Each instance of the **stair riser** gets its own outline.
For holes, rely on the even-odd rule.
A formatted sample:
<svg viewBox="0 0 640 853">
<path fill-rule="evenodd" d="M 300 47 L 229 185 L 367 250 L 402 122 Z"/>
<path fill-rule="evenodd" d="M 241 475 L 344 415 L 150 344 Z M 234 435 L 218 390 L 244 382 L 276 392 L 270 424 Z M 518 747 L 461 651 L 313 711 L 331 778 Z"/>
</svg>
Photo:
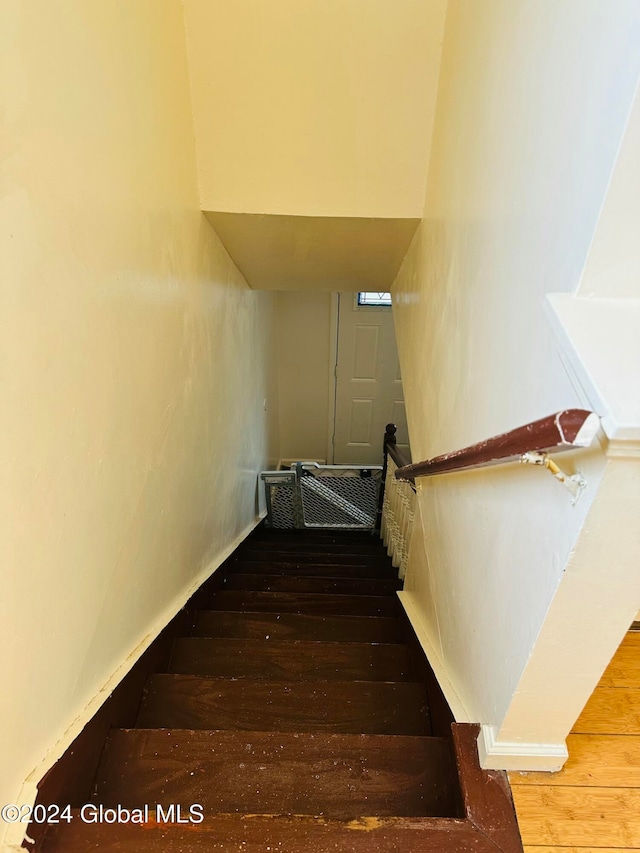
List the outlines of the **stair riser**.
<svg viewBox="0 0 640 853">
<path fill-rule="evenodd" d="M 198 604 L 203 609 L 264 611 L 278 613 L 293 613 L 335 616 L 400 616 L 400 602 L 395 598 L 318 594 L 254 592 L 229 590 L 199 597 Z"/>
<path fill-rule="evenodd" d="M 247 679 L 219 679 L 182 675 L 160 674 L 149 679 L 141 705 L 137 723 L 138 728 L 170 728 L 224 730 L 421 735 L 430 735 L 426 696 L 422 685 L 407 683 L 346 682 L 342 683 L 266 682 Z"/>
<path fill-rule="evenodd" d="M 227 580 L 224 589 L 229 590 L 247 590 L 273 592 L 281 592 L 324 593 L 346 595 L 393 596 L 399 587 L 399 582 L 392 580 L 352 579 L 336 577 L 297 577 L 290 575 L 252 574 L 232 574 Z"/>
<path fill-rule="evenodd" d="M 343 545 L 339 543 L 316 541 L 318 542 L 307 542 L 296 545 L 284 540 L 268 542 L 247 542 L 238 549 L 238 554 L 245 550 L 256 551 L 266 554 L 275 551 L 297 554 L 304 556 L 308 554 L 338 554 L 345 557 L 356 555 L 363 557 L 372 557 L 376 559 L 388 559 L 388 555 L 385 550 L 374 544 L 362 545 Z"/>
<path fill-rule="evenodd" d="M 296 560 L 300 562 L 312 562 L 318 564 L 346 565 L 359 566 L 369 566 L 379 568 L 391 567 L 391 559 L 383 555 L 344 554 L 343 552 L 328 553 L 323 549 L 320 551 L 311 553 L 307 552 L 303 553 L 296 552 Z M 257 550 L 241 549 L 237 555 L 238 560 L 244 562 L 259 561 L 286 562 L 291 560 L 293 552 L 284 550 L 266 549 Z"/>
<path fill-rule="evenodd" d="M 279 641 L 270 639 L 250 640 L 183 638 L 176 640 L 168 672 L 209 676 L 304 681 L 350 680 L 385 681 L 411 681 L 411 665 L 407 648 L 397 645 L 347 644 L 336 643 Z"/>
<path fill-rule="evenodd" d="M 254 531 L 251 537 L 243 544 L 267 545 L 271 543 L 281 543 L 285 546 L 298 549 L 317 544 L 347 548 L 357 546 L 379 550 L 383 550 L 383 543 L 378 533 L 358 531 L 336 530 L 315 530 L 307 529 L 303 531 L 289 530 L 274 530 Z"/>
<path fill-rule="evenodd" d="M 86 853 L 95 849 L 107 853 L 229 853 L 236 851 L 243 853 L 364 853 L 497 853 L 498 849 L 491 839 L 467 821 L 436 818 L 419 819 L 370 817 L 362 820 L 340 822 L 319 818 L 291 816 L 221 814 L 206 817 L 202 824 L 178 825 L 150 824 L 143 829 L 135 824 L 85 824 L 77 813 L 70 824 L 50 825 L 47 831 L 46 845 L 37 853 Z"/>
<path fill-rule="evenodd" d="M 351 643 L 355 642 L 402 643 L 405 637 L 405 631 L 400 620 L 387 617 L 337 617 L 284 613 L 243 613 L 219 611 L 199 611 L 193 631 L 193 636 L 262 639 L 268 635 L 273 639 L 324 641 Z"/>
<path fill-rule="evenodd" d="M 258 561 L 239 561 L 230 565 L 231 575 L 242 574 L 255 574 L 292 575 L 298 577 L 308 576 L 315 577 L 331 577 L 378 580 L 398 581 L 397 569 L 390 567 L 383 567 L 340 565 L 325 563 L 304 562 L 292 556 L 287 561 L 277 562 L 268 560 Z"/>
</svg>

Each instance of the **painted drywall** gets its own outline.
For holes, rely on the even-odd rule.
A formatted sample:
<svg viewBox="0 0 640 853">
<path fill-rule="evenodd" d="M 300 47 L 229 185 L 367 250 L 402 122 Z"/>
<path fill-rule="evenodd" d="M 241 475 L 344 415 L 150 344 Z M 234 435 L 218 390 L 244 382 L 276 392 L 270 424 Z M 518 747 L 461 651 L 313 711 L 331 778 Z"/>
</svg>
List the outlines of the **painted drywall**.
<svg viewBox="0 0 640 853">
<path fill-rule="evenodd" d="M 640 299 L 591 296 L 586 297 L 575 294 L 548 294 L 546 303 L 547 313 L 565 363 L 579 386 L 584 389 L 592 409 L 600 414 L 602 428 L 609 440 L 628 452 L 631 444 L 640 449 Z"/>
<path fill-rule="evenodd" d="M 2 505 L 0 626 L 2 633 L 0 720 L 0 802 L 16 802 L 22 781 L 32 772 L 35 781 L 78 731 L 90 703 L 118 669 L 121 675 L 194 584 L 254 522 L 258 513 L 257 472 L 280 454 L 268 434 L 276 419 L 277 391 L 269 362 L 273 296 L 250 290 L 199 209 L 184 32 L 180 0 L 24 2 L 5 0 L 0 31 L 4 109 L 0 148 L 0 197 L 2 372 L 0 461 Z"/>
<path fill-rule="evenodd" d="M 640 298 L 640 253 L 638 249 L 638 236 L 640 228 L 640 93 L 637 89 L 636 94 L 626 130 L 611 179 L 606 199 L 601 212 L 591 246 L 587 263 L 577 291 L 580 297 L 598 296 L 616 299 L 625 298 Z"/>
<path fill-rule="evenodd" d="M 423 220 L 392 291 L 413 458 L 420 459 L 450 451 L 565 408 L 586 403 L 561 363 L 543 308 L 546 292 L 570 292 L 578 286 L 628 116 L 639 73 L 640 8 L 637 3 L 560 0 L 450 0 Z M 412 549 L 406 584 L 412 603 L 460 701 L 471 718 L 500 729 L 594 497 L 604 468 L 604 453 L 598 446 L 564 460 L 570 472 L 580 466 L 590 485 L 574 509 L 566 491 L 543 470 L 513 465 L 421 481 L 417 535 L 426 547 Z M 544 706 L 530 696 L 540 716 L 553 711 L 551 699 Z"/>
<path fill-rule="evenodd" d="M 640 529 L 636 522 L 640 508 L 640 250 L 636 239 L 640 218 L 640 172 L 637 165 L 640 142 L 640 103 L 637 91 L 591 243 L 584 270 L 575 292 L 547 294 L 545 308 L 565 370 L 586 401 L 584 405 L 599 413 L 606 446 L 606 464 L 598 490 L 568 561 L 500 729 L 485 730 L 479 746 L 487 748 L 486 765 L 504 766 L 505 753 L 509 753 L 510 766 L 532 768 L 536 755 L 520 756 L 523 743 L 562 743 L 634 618 L 640 598 L 640 578 L 637 567 L 640 544 Z"/>
<path fill-rule="evenodd" d="M 396 276 L 419 223 L 418 219 L 390 219 L 374 218 L 285 216 L 269 214 L 245 214 L 206 211 L 206 216 L 248 282 L 253 288 L 281 290 L 320 290 L 330 292 L 366 290 L 388 292 Z"/>
<path fill-rule="evenodd" d="M 278 383 L 279 403 L 279 442 L 281 459 L 327 459 L 328 453 L 331 333 L 331 294 L 311 291 L 284 291 L 277 293 Z"/>
<path fill-rule="evenodd" d="M 640 499 L 640 457 L 636 446 L 635 455 L 608 455 L 604 473 L 575 547 L 569 557 L 563 575 L 507 713 L 500 729 L 500 739 L 507 743 L 562 743 L 586 703 L 634 618 L 640 598 L 640 577 L 638 571 L 638 555 L 640 551 L 640 527 L 637 522 Z"/>
<path fill-rule="evenodd" d="M 446 0 L 278 0 L 277 4 L 256 0 L 184 0 L 197 141 L 202 209 L 213 211 L 321 216 L 412 217 L 421 215 L 438 76 Z"/>
</svg>

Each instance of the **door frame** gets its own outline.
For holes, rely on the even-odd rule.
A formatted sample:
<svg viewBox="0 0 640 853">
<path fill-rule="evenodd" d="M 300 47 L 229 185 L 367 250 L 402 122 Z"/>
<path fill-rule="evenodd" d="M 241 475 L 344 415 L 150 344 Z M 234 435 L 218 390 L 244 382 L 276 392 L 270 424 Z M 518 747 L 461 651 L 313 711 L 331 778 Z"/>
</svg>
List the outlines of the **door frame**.
<svg viewBox="0 0 640 853">
<path fill-rule="evenodd" d="M 359 291 L 331 292 L 329 332 L 330 333 L 329 354 L 328 422 L 327 441 L 327 464 L 334 464 L 335 452 L 334 444 L 337 384 L 338 341 L 339 337 L 339 319 L 340 297 L 348 294 L 355 302 Z M 393 306 L 371 306 L 359 306 L 364 312 L 393 311 Z M 380 440 L 382 445 L 382 434 Z"/>
</svg>

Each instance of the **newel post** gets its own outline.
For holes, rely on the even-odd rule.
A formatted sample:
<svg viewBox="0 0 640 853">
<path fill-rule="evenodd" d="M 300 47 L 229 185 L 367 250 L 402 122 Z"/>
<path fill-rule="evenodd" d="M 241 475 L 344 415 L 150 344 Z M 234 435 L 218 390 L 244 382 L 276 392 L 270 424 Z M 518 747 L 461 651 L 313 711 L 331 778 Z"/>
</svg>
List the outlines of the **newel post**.
<svg viewBox="0 0 640 853">
<path fill-rule="evenodd" d="M 385 428 L 385 432 L 383 440 L 383 467 L 377 515 L 376 529 L 381 529 L 382 513 L 388 462 L 387 446 L 396 446 L 397 441 L 396 437 L 397 427 L 394 423 L 388 423 Z"/>
<path fill-rule="evenodd" d="M 386 456 L 386 445 L 396 445 L 397 441 L 396 436 L 397 431 L 397 427 L 394 423 L 390 423 L 386 425 L 384 438 L 383 445 L 383 451 Z M 385 462 L 386 465 L 386 459 Z"/>
</svg>

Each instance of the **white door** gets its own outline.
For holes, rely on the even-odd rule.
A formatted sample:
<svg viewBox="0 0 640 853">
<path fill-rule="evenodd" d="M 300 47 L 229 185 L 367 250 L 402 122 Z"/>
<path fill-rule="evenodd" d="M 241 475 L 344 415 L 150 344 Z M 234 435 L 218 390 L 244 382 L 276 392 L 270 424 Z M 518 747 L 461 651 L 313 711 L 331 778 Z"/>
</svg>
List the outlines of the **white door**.
<svg viewBox="0 0 640 853">
<path fill-rule="evenodd" d="M 408 446 L 408 436 L 404 401 L 391 306 L 377 307 L 358 304 L 358 293 L 339 293 L 334 433 L 333 438 L 334 464 L 382 465 L 382 444 L 386 424 L 392 422 L 398 426 L 397 441 L 400 446 Z"/>
</svg>

